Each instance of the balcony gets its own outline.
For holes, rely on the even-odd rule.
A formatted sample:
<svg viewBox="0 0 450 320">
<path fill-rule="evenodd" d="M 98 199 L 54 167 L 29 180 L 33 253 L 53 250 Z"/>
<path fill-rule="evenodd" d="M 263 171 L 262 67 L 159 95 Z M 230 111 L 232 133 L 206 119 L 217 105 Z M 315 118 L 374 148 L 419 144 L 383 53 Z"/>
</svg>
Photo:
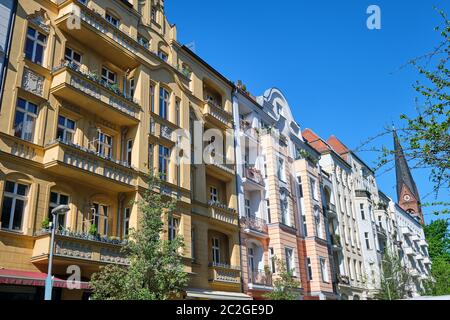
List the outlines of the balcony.
<svg viewBox="0 0 450 320">
<path fill-rule="evenodd" d="M 255 236 L 260 237 L 267 238 L 268 236 L 268 228 L 267 224 L 265 220 L 257 217 L 242 217 L 240 220 L 240 225 L 244 232 Z"/>
<path fill-rule="evenodd" d="M 252 290 L 263 290 L 268 291 L 273 290 L 273 283 L 272 274 L 270 271 L 258 270 L 249 270 L 248 285 L 249 289 Z"/>
<path fill-rule="evenodd" d="M 429 257 L 424 257 L 423 262 L 425 265 L 431 265 L 432 263 Z"/>
<path fill-rule="evenodd" d="M 252 140 L 257 143 L 259 143 L 260 139 L 260 137 L 258 129 L 251 127 L 250 123 L 248 121 L 242 120 L 241 120 L 240 124 L 242 133 L 251 140 Z"/>
<path fill-rule="evenodd" d="M 65 268 L 69 265 L 76 264 L 83 268 L 83 272 L 91 273 L 97 271 L 100 265 L 112 264 L 127 265 L 129 261 L 121 251 L 124 243 L 122 241 L 105 237 L 94 236 L 82 233 L 78 233 L 62 230 L 58 230 L 55 235 L 54 264 L 56 270 L 60 269 L 65 273 Z M 47 271 L 51 234 L 48 230 L 43 230 L 35 234 L 36 239 L 34 245 L 32 253 L 31 262 L 42 271 Z"/>
<path fill-rule="evenodd" d="M 175 142 L 174 133 L 174 129 L 168 125 L 161 123 L 164 121 L 160 121 L 152 119 L 151 118 L 150 127 L 150 134 L 158 139 L 161 139 L 173 145 Z"/>
<path fill-rule="evenodd" d="M 213 125 L 223 129 L 227 129 L 232 127 L 233 123 L 233 118 L 232 114 L 226 111 L 222 107 L 215 103 L 211 101 L 206 101 L 203 108 L 203 114 L 206 120 L 213 124 Z"/>
<path fill-rule="evenodd" d="M 412 234 L 410 229 L 409 228 L 405 226 L 406 227 L 401 227 L 401 233 L 406 236 L 410 236 Z"/>
<path fill-rule="evenodd" d="M 333 251 L 338 252 L 342 251 L 342 247 L 340 235 L 332 235 L 331 238 L 331 242 Z"/>
<path fill-rule="evenodd" d="M 60 13 L 56 21 L 58 28 L 71 36 L 82 44 L 97 51 L 102 56 L 106 55 L 111 62 L 123 69 L 134 69 L 138 66 L 140 61 L 138 54 L 141 48 L 138 42 L 127 34 L 105 20 L 105 18 L 98 13 L 90 9 L 76 0 L 70 0 L 63 4 L 59 11 Z M 80 25 L 74 28 L 74 17 L 80 21 Z"/>
<path fill-rule="evenodd" d="M 424 258 L 423 255 L 419 253 L 419 254 L 416 255 L 416 260 L 419 260 L 417 261 L 422 260 L 423 262 Z"/>
<path fill-rule="evenodd" d="M 212 201 L 208 201 L 208 211 L 209 217 L 215 220 L 228 224 L 236 226 L 238 226 L 238 215 L 235 209 L 227 207 L 226 205 L 216 202 Z"/>
<path fill-rule="evenodd" d="M 226 163 L 227 160 L 225 156 L 216 153 L 214 156 L 210 156 L 205 159 L 206 167 L 209 174 L 218 179 L 229 182 L 235 177 L 235 165 Z"/>
<path fill-rule="evenodd" d="M 262 174 L 260 170 L 256 169 L 255 167 L 247 166 L 246 166 L 244 170 L 245 174 L 245 179 L 244 183 L 248 181 L 249 182 L 250 182 L 259 189 L 260 188 L 264 188 L 264 179 Z"/>
<path fill-rule="evenodd" d="M 51 87 L 51 93 L 60 98 L 72 104 L 111 122 L 123 126 L 135 125 L 139 123 L 139 114 L 140 108 L 136 101 L 123 95 L 115 86 L 108 85 L 95 74 L 86 70 L 82 71 L 80 67 L 74 64 L 65 63 L 53 70 L 53 79 Z"/>
<path fill-rule="evenodd" d="M 387 236 L 386 230 L 385 230 L 381 224 L 376 224 L 376 230 L 378 235 L 384 238 L 388 237 Z"/>
<path fill-rule="evenodd" d="M 67 143 L 60 141 L 56 141 L 49 144 L 45 147 L 43 163 L 44 168 L 56 174 L 65 176 L 83 183 L 87 183 L 97 187 L 100 186 L 105 189 L 118 192 L 127 192 L 134 191 L 137 177 L 137 171 L 125 164 L 105 158 L 93 151 L 74 144 Z"/>
<path fill-rule="evenodd" d="M 417 253 L 413 250 L 414 249 L 410 247 L 406 247 L 405 249 L 404 247 L 404 251 L 405 255 L 411 256 L 415 256 L 416 254 Z"/>
<path fill-rule="evenodd" d="M 231 266 L 226 264 L 214 263 L 209 263 L 209 282 L 213 284 L 225 285 L 234 287 L 239 289 L 241 281 L 240 276 L 241 274 L 240 267 L 236 266 Z"/>
<path fill-rule="evenodd" d="M 428 247 L 428 244 L 426 240 L 424 239 L 423 239 L 419 241 L 419 246 L 424 247 Z"/>
<path fill-rule="evenodd" d="M 420 275 L 419 271 L 415 268 L 409 268 L 407 269 L 409 274 L 413 277 L 415 278 L 420 276 Z"/>
<path fill-rule="evenodd" d="M 337 213 L 336 206 L 334 204 L 330 203 L 328 204 L 327 204 L 325 208 L 327 215 L 329 219 L 333 219 L 337 218 Z"/>
<path fill-rule="evenodd" d="M 350 285 L 350 278 L 347 276 L 343 275 L 339 275 L 337 276 L 338 282 L 341 285 Z"/>
</svg>

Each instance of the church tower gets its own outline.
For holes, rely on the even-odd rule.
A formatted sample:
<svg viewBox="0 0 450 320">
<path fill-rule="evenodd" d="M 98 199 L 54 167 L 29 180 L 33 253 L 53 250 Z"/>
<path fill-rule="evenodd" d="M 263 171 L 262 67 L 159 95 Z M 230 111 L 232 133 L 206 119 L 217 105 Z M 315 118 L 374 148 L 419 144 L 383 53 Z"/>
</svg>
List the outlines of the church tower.
<svg viewBox="0 0 450 320">
<path fill-rule="evenodd" d="M 413 178 L 409 167 L 406 159 L 405 158 L 403 149 L 396 131 L 394 131 L 394 139 L 395 161 L 397 191 L 398 203 L 401 208 L 407 212 L 412 216 L 417 218 L 423 223 L 424 223 L 422 210 L 418 190 Z"/>
</svg>

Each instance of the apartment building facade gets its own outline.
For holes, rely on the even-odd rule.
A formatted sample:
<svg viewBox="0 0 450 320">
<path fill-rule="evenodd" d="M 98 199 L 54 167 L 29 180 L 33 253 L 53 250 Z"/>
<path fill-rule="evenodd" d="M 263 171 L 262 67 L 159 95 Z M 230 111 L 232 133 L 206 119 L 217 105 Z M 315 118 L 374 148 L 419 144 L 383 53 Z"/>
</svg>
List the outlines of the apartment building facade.
<svg viewBox="0 0 450 320">
<path fill-rule="evenodd" d="M 89 278 L 102 265 L 110 263 L 127 264 L 120 250 L 129 229 L 138 227 L 140 213 L 133 201 L 139 200 L 146 188 L 146 175 L 151 173 L 160 175 L 164 184 L 159 191 L 178 200 L 177 212 L 167 219 L 167 237 L 175 231 L 185 239 L 184 264 L 191 279 L 186 294 L 187 298 L 248 298 L 241 294 L 239 241 L 234 166 L 217 165 L 215 160 L 193 166 L 188 163 L 178 163 L 175 145 L 180 138 L 176 133 L 180 128 L 189 133 L 193 119 L 201 124 L 195 137 L 200 136 L 210 128 L 223 132 L 232 127 L 231 84 L 176 40 L 176 27 L 169 24 L 164 15 L 164 1 L 107 1 L 103 0 L 31 1 L 18 1 L 18 12 L 14 26 L 15 34 L 11 48 L 12 60 L 7 70 L 1 117 L 1 177 L 0 188 L 2 209 L 0 239 L 1 291 L 32 299 L 42 297 L 42 276 L 47 270 L 50 237 L 46 223 L 52 208 L 62 204 L 70 205 L 70 211 L 60 218 L 55 244 L 54 272 L 57 278 L 55 296 L 62 299 L 87 299 Z M 64 280 L 70 265 L 81 267 L 82 286 L 79 290 L 68 290 Z M 235 151 L 230 147 L 225 152 L 226 157 L 233 160 Z"/>
<path fill-rule="evenodd" d="M 317 164 L 319 154 L 303 141 L 300 127 L 293 117 L 289 104 L 281 91 L 275 88 L 268 89 L 263 95 L 256 98 L 238 87 L 235 96 L 235 128 L 238 138 L 236 149 L 237 158 L 242 160 L 237 170 L 240 215 L 241 219 L 241 244 L 244 291 L 256 298 L 263 298 L 264 294 L 273 290 L 273 280 L 278 277 L 277 259 L 281 260 L 299 283 L 298 291 L 300 299 L 336 299 L 332 286 L 332 269 L 327 239 L 326 222 L 322 208 L 322 194 L 320 186 L 320 170 Z"/>
<path fill-rule="evenodd" d="M 13 32 L 13 26 L 16 12 L 17 4 L 17 0 L 4 0 L 0 2 L 0 98 L 3 92 L 5 71 L 6 67 L 9 62 L 10 45 Z"/>
<path fill-rule="evenodd" d="M 352 167 L 339 155 L 338 155 L 328 143 L 317 135 L 310 129 L 304 129 L 303 135 L 310 145 L 321 153 L 320 166 L 330 181 L 330 185 L 324 185 L 324 207 L 326 211 L 331 243 L 333 260 L 335 268 L 334 278 L 335 288 L 342 300 L 359 300 L 366 296 L 366 289 L 363 257 L 359 229 L 359 225 L 357 221 L 356 215 L 359 214 L 354 206 L 353 196 L 354 192 L 352 181 Z"/>
<path fill-rule="evenodd" d="M 159 192 L 178 200 L 176 212 L 169 217 L 164 216 L 167 231 L 163 236 L 169 240 L 176 232 L 185 239 L 184 264 L 190 280 L 184 296 L 188 299 L 260 299 L 273 289 L 273 282 L 278 276 L 277 258 L 282 260 L 298 282 L 298 299 L 369 299 L 379 284 L 382 249 L 389 244 L 390 229 L 394 233 L 400 215 L 386 196 L 378 192 L 373 171 L 334 136 L 328 140 L 324 149 L 311 142 L 310 132 L 302 132 L 283 93 L 274 87 L 254 98 L 241 85 L 235 85 L 188 48 L 177 41 L 177 28 L 166 19 L 163 0 L 18 0 L 16 17 L 8 28 L 15 30 L 9 51 L 10 61 L 5 66 L 5 85 L 0 108 L 0 297 L 8 295 L 24 299 L 41 299 L 49 259 L 51 210 L 60 205 L 68 205 L 71 211 L 58 218 L 54 263 L 55 283 L 54 296 L 58 299 L 88 299 L 89 279 L 102 265 L 129 263 L 120 250 L 131 228 L 138 228 L 141 216 L 136 203 L 147 189 L 147 174 L 160 175 L 162 182 Z M 66 280 L 73 265 L 81 269 L 81 287 L 69 290 Z M 424 250 L 423 237 L 413 224 L 408 227 L 419 235 L 419 249 Z M 408 243 L 399 231 L 393 244 Z M 422 264 L 427 272 L 429 266 L 422 250 Z M 419 197 L 407 178 L 406 185 Z"/>
</svg>

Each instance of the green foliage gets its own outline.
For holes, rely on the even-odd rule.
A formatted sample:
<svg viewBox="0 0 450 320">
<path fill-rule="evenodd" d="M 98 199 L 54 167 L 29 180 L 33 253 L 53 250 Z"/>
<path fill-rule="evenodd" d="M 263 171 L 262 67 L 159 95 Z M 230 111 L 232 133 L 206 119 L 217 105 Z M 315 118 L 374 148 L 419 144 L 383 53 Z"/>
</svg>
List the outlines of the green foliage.
<svg viewBox="0 0 450 320">
<path fill-rule="evenodd" d="M 382 267 L 382 273 L 381 278 L 380 287 L 378 291 L 375 296 L 376 299 L 381 300 L 396 300 L 403 299 L 408 297 L 408 286 L 412 281 L 411 277 L 405 268 L 402 266 L 401 261 L 397 254 L 393 253 L 388 250 L 386 250 L 383 256 Z"/>
<path fill-rule="evenodd" d="M 429 254 L 433 264 L 432 265 L 431 273 L 433 279 L 425 283 L 425 290 L 424 294 L 429 295 L 437 296 L 450 294 L 450 239 L 449 224 L 448 220 L 441 220 L 437 220 L 424 227 L 426 238 L 429 245 Z"/>
<path fill-rule="evenodd" d="M 300 284 L 299 282 L 295 280 L 291 272 L 287 270 L 284 262 L 280 259 L 276 259 L 276 263 L 279 277 L 274 281 L 274 288 L 272 292 L 266 294 L 264 297 L 270 300 L 296 300 L 299 298 L 299 294 L 295 290 L 299 288 Z"/>
<path fill-rule="evenodd" d="M 50 222 L 48 217 L 45 217 L 44 220 L 43 220 L 41 225 L 42 229 L 49 229 L 50 225 Z"/>
<path fill-rule="evenodd" d="M 95 224 L 91 224 L 88 232 L 90 235 L 95 236 L 97 235 L 97 228 Z"/>
<path fill-rule="evenodd" d="M 153 177 L 149 177 L 148 188 L 141 201 L 137 202 L 140 214 L 139 221 L 140 223 L 137 230 L 131 230 L 129 240 L 123 249 L 129 261 L 129 266 L 110 265 L 101 269 L 99 273 L 93 275 L 91 282 L 93 290 L 93 298 L 97 300 L 165 300 L 178 297 L 187 285 L 188 277 L 184 270 L 184 266 L 180 252 L 184 245 L 183 238 L 177 237 L 171 241 L 164 240 L 162 236 L 164 229 L 163 216 L 165 221 L 174 211 L 176 207 L 176 200 L 166 197 L 155 191 L 160 187 L 160 179 Z"/>
</svg>

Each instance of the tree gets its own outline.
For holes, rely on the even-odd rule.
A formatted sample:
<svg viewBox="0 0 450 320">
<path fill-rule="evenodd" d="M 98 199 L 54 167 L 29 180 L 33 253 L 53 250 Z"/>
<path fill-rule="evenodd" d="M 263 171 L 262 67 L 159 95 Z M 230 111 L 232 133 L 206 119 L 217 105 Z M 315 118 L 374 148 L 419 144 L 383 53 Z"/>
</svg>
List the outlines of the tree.
<svg viewBox="0 0 450 320">
<path fill-rule="evenodd" d="M 397 300 L 407 298 L 408 294 L 408 287 L 412 280 L 411 277 L 407 271 L 403 266 L 399 257 L 396 253 L 390 252 L 387 248 L 383 256 L 382 267 L 382 271 L 381 278 L 380 287 L 374 297 L 379 300 Z"/>
<path fill-rule="evenodd" d="M 449 89 L 450 73 L 448 66 L 450 47 L 450 21 L 444 11 L 439 11 L 444 23 L 435 29 L 440 35 L 442 40 L 432 52 L 412 60 L 408 64 L 417 70 L 419 78 L 413 86 L 418 95 L 416 102 L 417 113 L 411 117 L 404 113 L 400 117 L 403 124 L 400 128 L 395 129 L 399 134 L 404 146 L 405 158 L 413 164 L 413 169 L 430 169 L 430 180 L 433 184 L 435 201 L 428 203 L 423 203 L 424 206 L 435 207 L 434 214 L 450 213 L 449 207 L 450 203 L 437 201 L 439 194 L 447 192 L 450 187 L 450 97 Z M 379 156 L 375 170 L 385 169 L 384 172 L 392 170 L 394 166 L 390 164 L 394 161 L 395 151 L 387 147 L 369 147 L 367 151 L 379 152 Z M 378 135 L 367 140 L 358 150 L 368 146 L 378 138 L 385 135 L 391 135 L 394 129 L 387 128 Z"/>
<path fill-rule="evenodd" d="M 432 222 L 424 227 L 426 238 L 429 245 L 429 253 L 432 263 L 431 273 L 433 279 L 425 283 L 425 290 L 424 294 L 429 295 L 437 296 L 450 294 L 450 239 L 449 224 L 448 220 L 444 220 L 436 220 Z"/>
<path fill-rule="evenodd" d="M 172 215 L 176 207 L 176 200 L 162 195 L 157 191 L 160 186 L 160 180 L 155 177 L 149 177 L 147 190 L 144 194 L 142 200 L 137 203 L 141 215 L 137 230 L 131 230 L 129 239 L 123 250 L 129 261 L 128 266 L 109 265 L 100 269 L 100 271 L 92 276 L 91 285 L 93 289 L 93 298 L 97 300 L 165 300 L 180 296 L 187 283 L 188 277 L 184 270 L 184 266 L 180 252 L 184 245 L 183 239 L 178 236 L 171 241 L 161 239 L 164 231 L 164 223 L 162 218 L 166 219 Z"/>
<path fill-rule="evenodd" d="M 299 295 L 296 291 L 299 287 L 300 283 L 294 279 L 293 275 L 286 267 L 285 263 L 281 259 L 276 259 L 276 264 L 278 271 L 278 278 L 274 282 L 274 288 L 272 292 L 266 294 L 264 297 L 270 300 L 294 300 L 298 299 Z"/>
</svg>

